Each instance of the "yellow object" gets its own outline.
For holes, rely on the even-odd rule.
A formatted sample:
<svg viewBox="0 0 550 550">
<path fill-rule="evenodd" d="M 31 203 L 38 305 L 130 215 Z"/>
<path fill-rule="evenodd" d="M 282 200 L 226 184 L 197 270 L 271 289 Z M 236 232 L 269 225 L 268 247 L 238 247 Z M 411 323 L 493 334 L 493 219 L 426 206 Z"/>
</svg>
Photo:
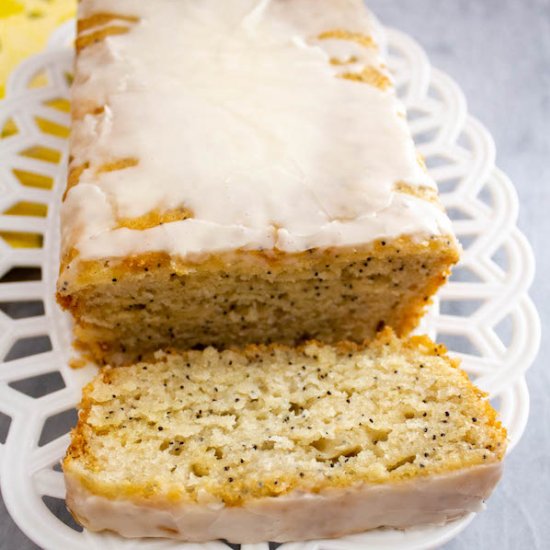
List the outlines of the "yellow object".
<svg viewBox="0 0 550 550">
<path fill-rule="evenodd" d="M 30 55 L 43 49 L 52 31 L 62 23 L 75 15 L 76 9 L 76 0 L 0 0 L 0 98 L 5 94 L 5 84 L 9 74 L 21 61 Z"/>
<path fill-rule="evenodd" d="M 0 0 L 0 99 L 4 96 L 7 79 L 12 70 L 27 57 L 42 50 L 51 34 L 60 24 L 74 16 L 76 11 L 76 0 Z M 11 246 L 18 248 L 24 247 L 38 248 L 42 246 L 42 236 L 35 233 L 1 232 L 0 237 Z M 47 210 L 45 205 L 31 203 L 19 202 L 0 214 L 7 215 L 46 216 Z M 42 175 L 16 170 L 15 175 L 23 185 L 47 189 L 51 188 L 52 182 L 51 178 Z M 22 152 L 23 156 L 56 163 L 60 160 L 58 152 L 42 147 L 33 147 Z M 38 119 L 37 123 L 42 131 L 63 137 L 67 137 L 68 129 L 44 119 Z M 0 131 L 0 140 L 17 133 L 17 129 L 12 121 L 8 121 Z M 68 101 L 60 99 L 52 101 L 48 106 L 67 112 L 69 108 Z"/>
</svg>

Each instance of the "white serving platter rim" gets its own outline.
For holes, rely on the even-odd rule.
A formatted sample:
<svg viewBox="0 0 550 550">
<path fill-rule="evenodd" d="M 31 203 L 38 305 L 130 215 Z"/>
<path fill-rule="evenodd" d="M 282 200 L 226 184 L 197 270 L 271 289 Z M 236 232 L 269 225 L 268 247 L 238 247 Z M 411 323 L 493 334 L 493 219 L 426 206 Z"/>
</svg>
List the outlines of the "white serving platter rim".
<svg viewBox="0 0 550 550">
<path fill-rule="evenodd" d="M 0 102 L 0 130 L 11 119 L 19 132 L 0 141 L 0 233 L 29 232 L 43 237 L 41 248 L 13 248 L 0 238 L 0 278 L 15 267 L 41 268 L 40 280 L 0 282 L 0 303 L 41 301 L 45 313 L 16 320 L 0 310 L 0 361 L 0 429 L 10 423 L 4 444 L 0 438 L 0 480 L 6 507 L 19 527 L 43 549 L 76 549 L 111 548 L 211 550 L 228 548 L 222 541 L 199 545 L 163 540 L 124 540 L 114 535 L 75 530 L 63 512 L 64 484 L 58 465 L 68 443 L 67 432 L 43 444 L 41 437 L 48 432 L 48 420 L 73 409 L 79 400 L 81 387 L 93 374 L 94 368 L 69 369 L 70 339 L 69 321 L 56 305 L 53 297 L 59 248 L 58 205 L 65 182 L 67 149 L 65 140 L 40 130 L 37 117 L 68 127 L 68 114 L 45 104 L 51 99 L 68 97 L 74 24 L 70 21 L 55 32 L 44 52 L 28 59 L 11 74 L 5 99 Z M 519 440 L 527 423 L 529 396 L 524 375 L 536 356 L 540 340 L 540 324 L 536 310 L 527 293 L 534 274 L 534 258 L 529 244 L 516 225 L 519 200 L 507 176 L 495 167 L 494 141 L 480 123 L 468 115 L 463 93 L 447 75 L 431 67 L 424 51 L 406 34 L 385 28 L 386 45 L 399 93 L 406 106 L 415 139 L 441 189 L 441 196 L 465 249 L 463 259 L 420 328 L 448 344 L 450 351 L 462 357 L 465 369 L 491 397 L 509 431 L 510 451 Z M 454 538 L 475 516 L 471 515 L 447 525 L 418 528 L 404 531 L 380 530 L 335 540 L 283 544 L 283 550 L 424 550 L 437 547 Z M 63 389 L 35 398 L 18 390 L 15 383 L 57 371 L 63 379 Z M 52 349 L 20 358 L 5 360 L 13 345 L 21 339 L 48 336 Z M 48 206 L 47 217 L 1 214 L 22 200 Z M 20 155 L 21 151 L 38 144 L 60 152 L 58 163 L 46 162 Z M 52 189 L 22 185 L 13 169 L 51 177 Z M 46 84 L 36 88 L 28 85 L 38 73 L 46 76 Z M 268 550 L 268 544 L 242 545 L 243 550 Z"/>
</svg>

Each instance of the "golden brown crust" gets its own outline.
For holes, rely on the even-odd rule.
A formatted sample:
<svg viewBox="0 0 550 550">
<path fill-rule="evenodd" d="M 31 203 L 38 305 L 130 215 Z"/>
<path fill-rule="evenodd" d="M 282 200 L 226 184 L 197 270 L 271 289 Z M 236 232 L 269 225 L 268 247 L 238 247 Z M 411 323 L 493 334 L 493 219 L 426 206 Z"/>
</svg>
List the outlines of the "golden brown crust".
<svg viewBox="0 0 550 550">
<path fill-rule="evenodd" d="M 68 192 L 73 187 L 78 184 L 81 176 L 84 171 L 89 168 L 89 163 L 85 163 L 77 166 L 70 167 L 69 169 L 67 183 L 63 196 L 63 200 L 65 200 Z"/>
<path fill-rule="evenodd" d="M 91 16 L 83 19 L 78 19 L 77 24 L 77 31 L 79 34 L 90 29 L 98 26 L 102 26 L 115 20 L 124 21 L 130 23 L 134 23 L 139 20 L 137 17 L 107 12 L 98 12 Z"/>
<path fill-rule="evenodd" d="M 75 42 L 75 47 L 77 52 L 81 51 L 85 48 L 101 42 L 108 36 L 125 34 L 129 30 L 127 26 L 119 25 L 114 25 L 103 28 L 100 30 L 83 35 L 78 36 Z"/>
<path fill-rule="evenodd" d="M 347 40 L 368 48 L 376 48 L 378 47 L 372 36 L 357 32 L 352 32 L 342 29 L 332 29 L 321 33 L 317 36 L 319 40 L 327 40 L 331 39 L 336 40 Z"/>
<path fill-rule="evenodd" d="M 129 229 L 142 230 L 177 221 L 188 219 L 193 217 L 191 210 L 184 208 L 177 208 L 164 211 L 153 210 L 142 216 L 134 218 L 122 218 L 118 220 L 118 227 L 125 227 Z"/>
<path fill-rule="evenodd" d="M 404 182 L 397 182 L 395 186 L 395 190 L 399 192 L 411 195 L 438 205 L 443 210 L 443 206 L 440 203 L 437 190 L 432 188 L 427 187 L 423 187 L 413 186 Z M 419 157 L 419 163 L 421 158 Z"/>
<path fill-rule="evenodd" d="M 134 158 L 123 158 L 105 163 L 98 168 L 95 172 L 95 174 L 120 170 L 138 165 L 139 161 Z M 83 173 L 86 170 L 90 167 L 89 161 L 76 166 L 70 166 L 68 176 L 67 185 L 62 199 L 65 200 L 70 189 L 78 184 Z M 96 108 L 91 111 L 95 114 L 101 110 L 100 108 Z"/>
<path fill-rule="evenodd" d="M 80 287 L 107 281 L 133 273 L 139 273 L 146 269 L 151 271 L 157 269 L 168 268 L 175 273 L 182 274 L 199 271 L 222 272 L 228 269 L 238 273 L 265 273 L 266 269 L 276 275 L 289 269 L 302 268 L 307 269 L 319 264 L 340 259 L 358 260 L 362 257 L 375 257 L 381 260 L 392 256 L 420 254 L 424 253 L 432 254 L 439 259 L 442 267 L 441 278 L 445 278 L 450 274 L 450 269 L 459 259 L 459 248 L 454 236 L 443 235 L 420 241 L 408 236 L 400 237 L 396 239 L 379 239 L 369 244 L 354 247 L 330 248 L 315 248 L 297 253 L 288 253 L 278 250 L 242 250 L 185 258 L 173 257 L 163 252 L 142 254 L 120 258 L 107 258 L 100 260 L 79 261 L 77 250 L 71 249 L 62 259 L 58 284 L 58 295 L 66 295 L 76 291 Z M 64 272 L 71 281 L 71 285 L 65 285 L 62 276 Z M 71 264 L 69 273 L 67 267 Z M 439 281 L 436 288 L 441 285 Z"/>
<path fill-rule="evenodd" d="M 98 174 L 120 170 L 127 168 L 136 166 L 139 164 L 139 160 L 135 158 L 129 157 L 114 160 L 103 164 L 99 168 L 96 172 Z"/>
<path fill-rule="evenodd" d="M 376 67 L 369 66 L 359 72 L 349 71 L 344 72 L 338 75 L 341 78 L 357 82 L 365 83 L 375 87 L 381 90 L 389 90 L 392 86 L 392 82 L 390 78 Z"/>
<path fill-rule="evenodd" d="M 85 48 L 103 41 L 107 36 L 124 34 L 128 32 L 131 24 L 134 24 L 140 20 L 137 17 L 128 15 L 105 12 L 99 12 L 86 18 L 79 18 L 77 25 L 77 37 L 75 43 L 76 52 L 79 52 Z M 99 30 L 92 31 L 95 27 L 100 27 Z"/>
</svg>

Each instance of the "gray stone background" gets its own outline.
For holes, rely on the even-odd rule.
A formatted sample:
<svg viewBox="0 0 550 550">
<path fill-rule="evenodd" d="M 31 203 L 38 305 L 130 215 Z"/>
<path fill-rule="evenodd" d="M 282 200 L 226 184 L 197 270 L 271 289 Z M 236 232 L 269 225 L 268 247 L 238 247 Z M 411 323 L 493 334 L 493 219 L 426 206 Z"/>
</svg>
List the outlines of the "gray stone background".
<svg viewBox="0 0 550 550">
<path fill-rule="evenodd" d="M 530 420 L 523 439 L 507 459 L 504 477 L 488 504 L 488 509 L 477 517 L 459 537 L 445 546 L 445 550 L 529 550 L 550 549 L 550 364 L 550 343 L 544 329 L 550 325 L 550 286 L 548 279 L 550 260 L 548 241 L 550 234 L 550 0 L 370 0 L 368 4 L 384 23 L 408 32 L 426 49 L 433 65 L 445 71 L 457 81 L 466 95 L 470 112 L 488 128 L 497 143 L 497 164 L 510 176 L 518 191 L 520 202 L 519 225 L 534 247 L 537 263 L 537 277 L 530 293 L 541 314 L 543 330 L 542 347 L 538 358 L 527 376 L 531 399 Z"/>
<path fill-rule="evenodd" d="M 531 416 L 526 432 L 521 442 L 507 459 L 504 479 L 489 502 L 488 510 L 478 516 L 458 538 L 445 546 L 445 550 L 497 549 L 502 550 L 535 550 L 550 549 L 550 388 L 550 343 L 545 336 L 545 328 L 550 324 L 550 255 L 547 251 L 550 234 L 550 0 L 369 0 L 368 4 L 384 23 L 410 33 L 426 49 L 433 65 L 450 74 L 461 86 L 468 100 L 470 112 L 483 122 L 496 139 L 498 165 L 514 180 L 521 202 L 519 225 L 533 245 L 537 259 L 537 276 L 531 293 L 542 317 L 543 339 L 540 355 L 527 377 L 531 395 Z M 0 498 L 0 550 L 23 550 L 39 548 L 17 529 L 9 517 Z"/>
</svg>

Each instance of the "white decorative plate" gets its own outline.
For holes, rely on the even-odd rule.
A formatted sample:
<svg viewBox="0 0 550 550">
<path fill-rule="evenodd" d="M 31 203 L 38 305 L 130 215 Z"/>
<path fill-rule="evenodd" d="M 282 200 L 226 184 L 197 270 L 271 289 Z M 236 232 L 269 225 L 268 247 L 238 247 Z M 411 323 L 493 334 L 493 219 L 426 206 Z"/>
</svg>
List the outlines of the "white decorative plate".
<svg viewBox="0 0 550 550">
<path fill-rule="evenodd" d="M 113 535 L 81 531 L 64 508 L 64 482 L 58 465 L 68 443 L 68 431 L 75 421 L 81 386 L 93 373 L 93 369 L 71 370 L 66 363 L 70 352 L 69 323 L 53 301 L 58 262 L 58 203 L 64 186 L 69 116 L 66 111 L 72 61 L 71 40 L 74 30 L 70 24 L 58 29 L 45 52 L 24 62 L 9 80 L 6 99 L 0 103 L 0 330 L 0 477 L 5 504 L 18 526 L 43 549 L 166 549 L 227 550 L 225 543 L 185 544 L 164 540 L 124 540 Z M 443 73 L 431 69 L 425 53 L 408 36 L 387 29 L 388 60 L 397 80 L 399 94 L 406 105 L 416 142 L 440 188 L 442 198 L 465 250 L 461 263 L 439 295 L 439 309 L 433 308 L 423 327 L 463 358 L 465 369 L 491 397 L 509 431 L 511 449 L 521 437 L 528 415 L 529 400 L 524 374 L 537 353 L 541 330 L 535 308 L 526 294 L 535 270 L 531 249 L 515 225 L 518 206 L 516 195 L 507 177 L 494 166 L 494 144 L 480 123 L 467 116 L 465 101 L 458 87 Z M 284 544 L 283 550 L 431 549 L 453 538 L 472 520 L 472 515 L 451 524 L 404 531 L 380 530 L 337 540 Z M 268 550 L 269 544 L 243 545 L 243 550 Z M 26 248 L 12 246 L 20 233 L 25 233 Z"/>
</svg>

